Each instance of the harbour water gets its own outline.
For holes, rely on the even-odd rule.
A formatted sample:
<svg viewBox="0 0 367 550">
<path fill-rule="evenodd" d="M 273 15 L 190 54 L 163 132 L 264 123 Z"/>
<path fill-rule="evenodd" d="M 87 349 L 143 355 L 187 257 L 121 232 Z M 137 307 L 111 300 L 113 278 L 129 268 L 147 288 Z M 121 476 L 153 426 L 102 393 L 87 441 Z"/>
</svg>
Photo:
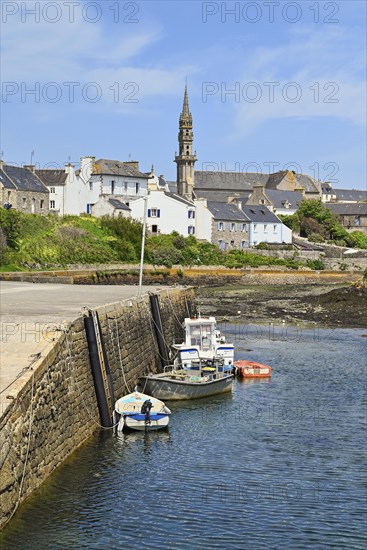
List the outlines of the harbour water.
<svg viewBox="0 0 367 550">
<path fill-rule="evenodd" d="M 236 342 L 236 358 L 251 358 L 273 366 L 272 381 L 235 382 L 233 394 L 183 403 L 171 403 L 172 414 L 168 430 L 155 433 L 96 434 L 77 450 L 21 507 L 11 522 L 0 535 L 0 548 L 5 550 L 126 549 L 158 548 L 171 549 L 349 549 L 366 549 L 366 385 L 367 335 L 365 330 L 354 330 L 258 326 L 226 324 L 225 331 L 227 340 Z"/>
</svg>

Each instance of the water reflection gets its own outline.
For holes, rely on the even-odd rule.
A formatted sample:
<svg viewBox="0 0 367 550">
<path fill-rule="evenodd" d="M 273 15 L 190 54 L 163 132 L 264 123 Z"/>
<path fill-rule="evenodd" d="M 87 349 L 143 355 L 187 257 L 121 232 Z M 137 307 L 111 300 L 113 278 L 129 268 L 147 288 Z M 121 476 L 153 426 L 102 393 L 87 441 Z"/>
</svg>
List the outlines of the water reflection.
<svg viewBox="0 0 367 550">
<path fill-rule="evenodd" d="M 271 378 L 243 378 L 239 377 L 238 380 L 241 384 L 247 385 L 256 384 L 267 384 L 271 382 Z"/>
<path fill-rule="evenodd" d="M 27 501 L 0 535 L 0 547 L 9 550 L 42 550 L 171 548 L 176 550 L 251 549 L 365 549 L 365 419 L 366 381 L 366 339 L 361 337 L 362 331 L 345 330 L 315 334 L 313 330 L 302 334 L 302 342 L 260 340 L 246 358 L 273 365 L 272 378 L 235 380 L 233 393 L 193 401 L 170 402 L 172 413 L 168 430 L 154 432 L 100 433 L 87 440 Z"/>
</svg>

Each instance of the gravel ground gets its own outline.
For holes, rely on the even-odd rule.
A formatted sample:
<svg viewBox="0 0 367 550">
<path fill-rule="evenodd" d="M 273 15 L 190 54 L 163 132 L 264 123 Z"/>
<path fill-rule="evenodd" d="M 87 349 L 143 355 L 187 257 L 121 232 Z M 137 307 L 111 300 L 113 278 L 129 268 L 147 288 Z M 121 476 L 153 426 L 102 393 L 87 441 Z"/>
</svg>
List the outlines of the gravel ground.
<svg viewBox="0 0 367 550">
<path fill-rule="evenodd" d="M 367 328 L 367 288 L 359 288 L 348 285 L 332 285 L 283 285 L 249 286 L 232 285 L 212 287 L 201 287 L 197 289 L 198 302 L 200 306 L 201 314 L 210 314 L 216 316 L 217 320 L 229 319 L 241 322 L 250 321 L 259 323 L 282 320 L 288 323 L 297 322 L 314 322 L 324 326 L 335 327 L 341 326 L 346 327 Z"/>
</svg>

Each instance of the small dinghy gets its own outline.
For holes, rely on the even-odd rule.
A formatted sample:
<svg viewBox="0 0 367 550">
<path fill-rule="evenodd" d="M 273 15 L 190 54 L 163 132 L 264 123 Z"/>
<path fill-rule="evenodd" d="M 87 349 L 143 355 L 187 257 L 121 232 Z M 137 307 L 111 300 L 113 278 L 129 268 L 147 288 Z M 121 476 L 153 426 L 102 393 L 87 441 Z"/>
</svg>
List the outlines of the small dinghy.
<svg viewBox="0 0 367 550">
<path fill-rule="evenodd" d="M 272 368 L 268 365 L 262 364 L 254 361 L 242 360 L 233 362 L 235 367 L 237 376 L 245 378 L 268 378 L 271 376 Z"/>
<path fill-rule="evenodd" d="M 115 404 L 115 412 L 119 418 L 117 430 L 121 431 L 125 428 L 129 428 L 134 430 L 149 431 L 165 428 L 169 422 L 170 409 L 160 400 L 145 394 L 138 392 L 134 392 L 119 399 Z"/>
</svg>

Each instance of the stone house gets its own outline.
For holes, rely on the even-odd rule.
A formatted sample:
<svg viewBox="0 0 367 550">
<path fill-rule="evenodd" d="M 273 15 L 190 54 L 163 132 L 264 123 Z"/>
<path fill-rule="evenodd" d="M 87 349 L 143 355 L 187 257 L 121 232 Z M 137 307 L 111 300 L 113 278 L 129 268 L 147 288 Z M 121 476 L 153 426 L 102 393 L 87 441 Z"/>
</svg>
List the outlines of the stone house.
<svg viewBox="0 0 367 550">
<path fill-rule="evenodd" d="M 249 237 L 250 233 L 249 224 L 249 220 L 241 208 L 241 204 L 233 204 L 214 201 L 208 201 L 204 199 L 195 200 L 197 215 L 197 238 L 210 242 L 219 246 L 222 250 L 235 249 L 243 249 L 249 247 Z"/>
<path fill-rule="evenodd" d="M 273 191 L 294 192 L 301 193 L 305 199 L 321 198 L 321 183 L 306 175 L 301 174 L 297 174 L 291 171 L 283 171 L 271 174 L 240 172 L 234 172 L 220 171 L 216 172 L 210 171 L 195 171 L 195 175 L 193 193 L 196 198 L 205 198 L 210 201 L 226 202 L 233 199 L 241 199 L 244 203 L 248 200 L 253 192 L 255 187 L 263 187 L 265 191 Z"/>
<path fill-rule="evenodd" d="M 333 212 L 332 213 L 339 217 L 341 225 L 348 231 L 360 231 L 367 234 L 367 202 L 362 202 L 346 203 L 344 202 L 338 203 L 331 202 L 324 205 Z"/>
<path fill-rule="evenodd" d="M 49 214 L 49 191 L 44 184 L 35 173 L 35 166 L 31 165 L 22 167 L 5 164 L 4 161 L 0 161 L 0 189 L 2 206 L 14 208 L 25 213 L 42 214 Z"/>
<path fill-rule="evenodd" d="M 334 195 L 331 200 L 341 203 L 363 202 L 367 202 L 367 190 L 345 189 L 338 189 L 334 188 Z"/>
<path fill-rule="evenodd" d="M 248 199 L 245 202 L 246 205 L 255 205 L 253 206 L 262 205 L 267 206 L 267 208 L 278 215 L 291 215 L 295 213 L 304 197 L 303 193 L 300 191 L 287 191 L 275 189 L 268 189 L 261 185 L 256 185 Z"/>
</svg>

